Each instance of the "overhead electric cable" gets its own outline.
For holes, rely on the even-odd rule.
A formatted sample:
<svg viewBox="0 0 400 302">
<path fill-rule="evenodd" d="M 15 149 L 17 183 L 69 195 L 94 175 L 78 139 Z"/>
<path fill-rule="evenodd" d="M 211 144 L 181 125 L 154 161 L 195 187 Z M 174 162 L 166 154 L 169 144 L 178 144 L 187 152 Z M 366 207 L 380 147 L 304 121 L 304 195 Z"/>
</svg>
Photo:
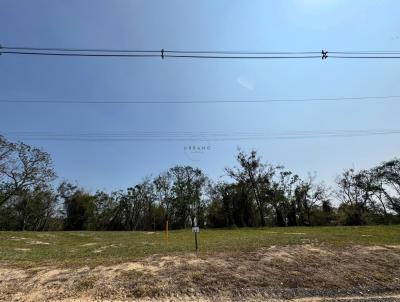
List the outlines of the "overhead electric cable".
<svg viewBox="0 0 400 302">
<path fill-rule="evenodd" d="M 48 51 L 71 52 L 96 52 L 115 53 L 119 52 L 126 53 L 160 53 L 160 50 L 149 50 L 127 49 L 120 49 L 98 48 L 52 48 L 30 47 L 18 47 L 4 46 L 0 48 L 1 49 L 9 50 L 13 51 L 16 50 L 39 51 Z M 237 54 L 258 55 L 291 54 L 320 54 L 320 51 L 256 51 L 229 51 L 219 50 L 215 51 L 203 50 L 166 50 L 165 48 L 164 53 L 189 54 Z"/>
<path fill-rule="evenodd" d="M 349 55 L 343 56 L 345 55 L 340 56 L 336 55 L 330 55 L 329 58 L 340 59 L 400 59 L 400 56 L 391 56 L 393 55 L 387 56 L 378 56 L 376 55 L 372 56 L 371 55 L 365 56 L 357 56 L 353 55 L 347 56 Z"/>
<path fill-rule="evenodd" d="M 346 130 L 306 131 L 267 132 L 256 132 L 252 131 L 248 132 L 224 131 L 188 132 L 141 131 L 105 132 L 99 132 L 95 133 L 85 132 L 78 133 L 42 132 L 4 132 L 9 138 L 28 140 L 34 140 L 79 141 L 231 141 L 254 140 L 285 139 L 331 138 L 338 137 L 357 137 L 383 135 L 400 134 L 400 130 L 386 129 L 373 130 Z"/>
<path fill-rule="evenodd" d="M 400 54 L 400 51 L 329 51 L 330 54 Z"/>
<path fill-rule="evenodd" d="M 77 53 L 46 52 L 24 51 L 1 51 L 0 49 L 0 54 L 27 55 L 52 56 L 57 56 L 90 57 L 151 57 L 159 57 L 161 56 L 156 54 L 140 53 Z M 173 55 L 165 54 L 161 57 L 166 58 L 181 58 L 204 59 L 316 59 L 321 57 L 319 56 L 304 55 L 302 56 L 264 56 L 256 55 L 252 56 L 248 55 L 247 56 L 243 55 L 242 56 L 236 55 L 205 55 L 183 54 L 179 54 Z"/>
<path fill-rule="evenodd" d="M 137 49 L 126 49 L 104 48 L 78 48 L 56 47 L 42 47 L 8 46 L 0 46 L 0 49 L 11 50 L 47 51 L 72 52 L 108 52 L 115 53 L 113 52 L 132 53 L 155 53 L 159 54 L 161 50 Z M 164 49 L 164 53 L 195 54 L 246 54 L 251 55 L 286 54 L 321 54 L 321 51 L 254 51 L 242 50 L 238 51 L 232 50 L 172 50 Z M 400 50 L 396 51 L 397 50 L 366 50 L 368 51 L 362 50 L 364 51 L 329 51 L 330 54 L 400 54 Z"/>
<path fill-rule="evenodd" d="M 92 57 L 125 57 L 130 58 L 160 57 L 163 59 L 167 58 L 210 59 L 314 59 L 321 58 L 325 60 L 329 58 L 340 59 L 400 59 L 400 51 L 334 51 L 330 52 L 325 50 L 319 51 L 243 51 L 221 50 L 169 50 L 165 49 L 157 50 L 142 49 L 144 50 L 134 49 L 94 48 L 37 47 L 15 46 L 0 46 L 0 54 L 25 55 L 54 56 Z"/>
<path fill-rule="evenodd" d="M 400 95 L 393 95 L 391 96 L 370 96 L 348 97 L 320 98 L 299 98 L 253 99 L 242 100 L 228 99 L 191 100 L 187 99 L 179 100 L 163 100 L 159 99 L 141 100 L 107 100 L 103 99 L 99 100 L 94 99 L 86 100 L 75 100 L 55 99 L 29 98 L 20 99 L 4 98 L 0 98 L 0 103 L 21 104 L 37 103 L 48 104 L 208 104 L 241 103 L 278 103 L 282 102 L 286 103 L 319 102 L 353 101 L 400 101 Z"/>
<path fill-rule="evenodd" d="M 153 54 L 145 54 L 147 53 L 142 54 L 134 53 L 131 54 L 113 53 L 63 53 L 39 52 L 35 52 L 31 51 L 27 52 L 21 51 L 1 51 L 0 49 L 0 54 L 4 54 L 25 55 L 30 55 L 51 56 L 63 56 L 84 57 L 139 57 L 159 57 L 159 55 Z"/>
</svg>

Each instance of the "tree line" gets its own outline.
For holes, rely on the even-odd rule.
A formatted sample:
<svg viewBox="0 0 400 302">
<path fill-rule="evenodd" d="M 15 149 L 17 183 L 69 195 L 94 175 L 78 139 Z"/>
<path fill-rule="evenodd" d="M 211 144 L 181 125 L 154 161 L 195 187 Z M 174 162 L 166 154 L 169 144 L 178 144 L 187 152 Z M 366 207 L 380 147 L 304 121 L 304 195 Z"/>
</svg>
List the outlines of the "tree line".
<svg viewBox="0 0 400 302">
<path fill-rule="evenodd" d="M 302 178 L 284 167 L 263 162 L 255 150 L 248 153 L 239 150 L 236 156 L 236 166 L 224 170 L 225 180 L 215 182 L 208 178 L 201 169 L 189 166 L 175 166 L 152 178 L 148 177 L 132 187 L 110 193 L 99 191 L 93 194 L 75 184 L 64 181 L 55 187 L 56 176 L 50 155 L 42 150 L 20 142 L 11 142 L 0 135 L 0 230 L 21 230 L 38 231 L 61 230 L 160 230 L 165 228 L 167 221 L 170 228 L 175 229 L 190 227 L 195 217 L 201 227 L 233 227 L 355 225 L 400 223 L 400 159 L 394 159 L 367 170 L 356 171 L 352 169 L 345 170 L 337 179 L 336 184 L 333 188 L 316 182 L 316 177 L 312 175 Z"/>
</svg>

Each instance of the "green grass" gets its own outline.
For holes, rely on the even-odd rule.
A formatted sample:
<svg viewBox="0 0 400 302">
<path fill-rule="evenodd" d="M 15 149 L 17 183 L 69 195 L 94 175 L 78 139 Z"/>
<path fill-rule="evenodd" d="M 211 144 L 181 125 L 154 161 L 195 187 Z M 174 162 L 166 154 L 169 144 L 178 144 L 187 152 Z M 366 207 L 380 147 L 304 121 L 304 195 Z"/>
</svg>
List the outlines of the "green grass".
<svg viewBox="0 0 400 302">
<path fill-rule="evenodd" d="M 38 265 L 38 263 L 56 263 L 62 265 L 79 265 L 86 264 L 90 265 L 115 263 L 153 254 L 169 254 L 179 252 L 194 252 L 194 236 L 190 230 L 169 231 L 169 245 L 166 244 L 164 232 L 32 232 L 0 232 L 0 260 L 2 264 L 19 265 Z M 199 246 L 201 252 L 253 250 L 260 247 L 315 243 L 333 246 L 354 245 L 400 245 L 400 226 L 368 226 L 366 227 L 316 227 L 237 229 L 203 230 L 199 233 Z"/>
</svg>

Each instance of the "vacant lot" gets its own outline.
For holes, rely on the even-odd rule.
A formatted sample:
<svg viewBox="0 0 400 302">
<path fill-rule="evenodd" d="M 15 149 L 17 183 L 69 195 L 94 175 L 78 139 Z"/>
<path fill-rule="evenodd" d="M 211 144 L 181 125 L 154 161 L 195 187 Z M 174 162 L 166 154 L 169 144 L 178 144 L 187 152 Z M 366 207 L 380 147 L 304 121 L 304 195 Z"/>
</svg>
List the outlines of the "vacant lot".
<svg viewBox="0 0 400 302">
<path fill-rule="evenodd" d="M 194 235 L 188 230 L 170 231 L 168 244 L 163 232 L 64 232 L 42 233 L 18 232 L 0 232 L 0 300 L 9 301 L 161 301 L 279 301 L 286 299 L 304 299 L 300 301 L 342 301 L 400 301 L 400 226 L 381 226 L 375 227 L 274 228 L 222 230 L 202 230 L 199 236 L 200 252 L 194 253 Z"/>
</svg>

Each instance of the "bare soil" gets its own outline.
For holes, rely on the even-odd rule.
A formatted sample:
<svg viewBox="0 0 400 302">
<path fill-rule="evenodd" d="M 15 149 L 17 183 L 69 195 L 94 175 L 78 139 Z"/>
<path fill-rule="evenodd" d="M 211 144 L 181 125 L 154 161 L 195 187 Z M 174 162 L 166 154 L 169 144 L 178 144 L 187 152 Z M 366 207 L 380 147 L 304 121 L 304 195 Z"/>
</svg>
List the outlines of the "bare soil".
<svg viewBox="0 0 400 302">
<path fill-rule="evenodd" d="M 302 245 L 273 247 L 259 249 L 252 252 L 221 252 L 193 254 L 185 253 L 168 256 L 156 255 L 121 264 L 106 266 L 68 268 L 45 265 L 23 269 L 4 263 L 0 264 L 0 301 L 104 301 L 204 301 L 294 301 L 298 302 L 347 301 L 400 301 L 400 245 L 334 247 L 315 244 Z"/>
</svg>

